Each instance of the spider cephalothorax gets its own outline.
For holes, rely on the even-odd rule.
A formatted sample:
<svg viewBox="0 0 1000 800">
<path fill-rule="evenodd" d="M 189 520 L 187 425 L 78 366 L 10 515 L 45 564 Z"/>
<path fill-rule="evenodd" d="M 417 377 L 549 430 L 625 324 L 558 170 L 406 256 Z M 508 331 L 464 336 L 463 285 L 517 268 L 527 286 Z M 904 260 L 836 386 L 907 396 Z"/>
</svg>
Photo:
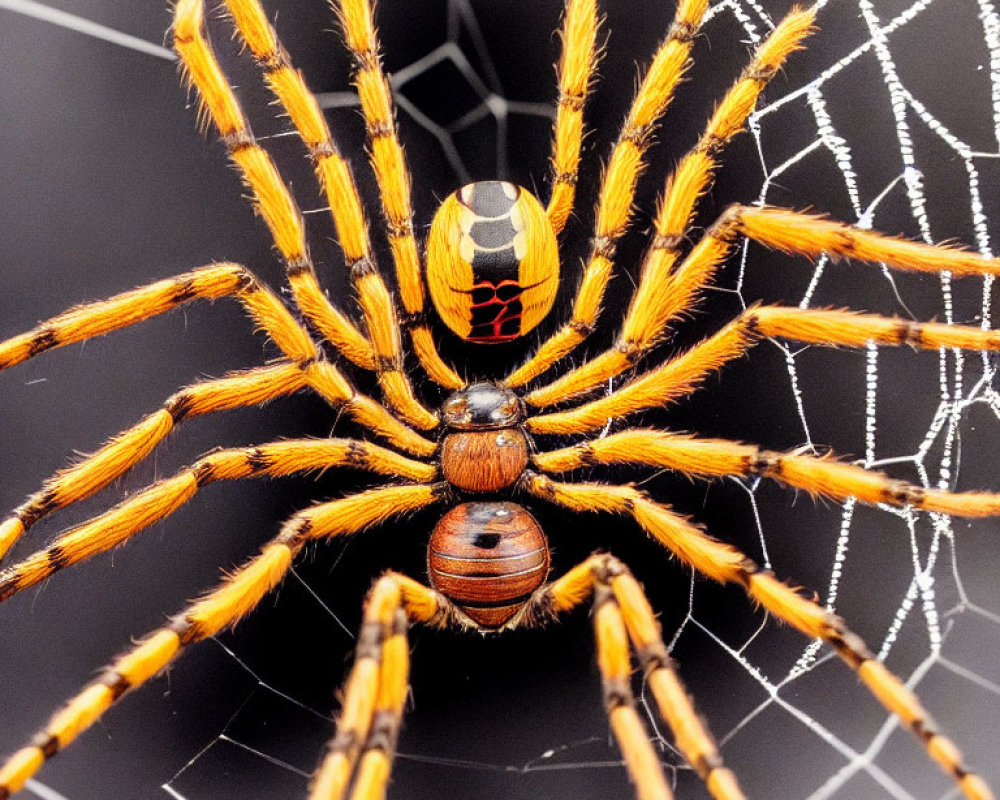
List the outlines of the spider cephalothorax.
<svg viewBox="0 0 1000 800">
<path fill-rule="evenodd" d="M 442 421 L 446 429 L 440 443 L 440 460 L 442 473 L 446 480 L 461 491 L 476 493 L 493 492 L 508 488 L 518 480 L 528 463 L 528 441 L 523 426 L 525 416 L 523 403 L 513 391 L 490 383 L 475 383 L 449 397 L 443 405 Z"/>
<path fill-rule="evenodd" d="M 816 10 L 793 9 L 760 45 L 750 64 L 719 104 L 700 139 L 665 180 L 636 289 L 613 346 L 526 391 L 592 333 L 615 265 L 616 244 L 631 224 L 637 183 L 657 126 L 686 68 L 708 0 L 679 0 L 672 24 L 654 56 L 606 164 L 597 201 L 590 250 L 569 319 L 499 383 L 469 383 L 437 352 L 425 304 L 427 287 L 442 320 L 463 339 L 493 344 L 531 331 L 551 308 L 558 283 L 557 239 L 573 211 L 586 99 L 596 63 L 599 15 L 594 0 L 566 0 L 549 202 L 544 206 L 525 190 L 498 180 L 468 185 L 444 201 L 434 220 L 423 264 L 413 224 L 407 172 L 368 0 L 338 0 L 344 38 L 352 55 L 402 308 L 397 306 L 375 262 L 360 196 L 316 102 L 256 0 L 225 0 L 235 26 L 307 149 L 329 206 L 358 295 L 363 328 L 329 301 L 311 265 L 304 218 L 264 147 L 254 136 L 203 31 L 204 0 L 177 0 L 173 33 L 179 58 L 249 187 L 285 266 L 292 299 L 312 332 L 247 269 L 232 263 L 214 264 L 64 313 L 0 344 L 0 370 L 57 347 L 132 324 L 196 299 L 236 298 L 282 353 L 276 362 L 183 387 L 157 410 L 50 480 L 0 524 L 0 557 L 40 519 L 105 487 L 149 454 L 173 429 L 190 417 L 253 405 L 309 388 L 389 447 L 355 439 L 284 439 L 247 448 L 219 449 L 56 539 L 51 545 L 0 572 L 0 601 L 128 538 L 171 513 L 213 482 L 350 467 L 383 477 L 375 488 L 309 506 L 290 517 L 257 556 L 123 654 L 0 768 L 0 800 L 23 787 L 38 769 L 130 690 L 152 679 L 184 649 L 233 625 L 282 581 L 299 553 L 311 542 L 348 535 L 418 509 L 473 496 L 444 513 L 427 544 L 429 586 L 408 576 L 386 572 L 370 592 L 336 735 L 312 780 L 312 800 L 382 797 L 407 692 L 409 623 L 497 629 L 558 617 L 592 598 L 598 657 L 609 720 L 641 798 L 667 800 L 673 796 L 631 695 L 632 656 L 641 663 L 657 710 L 674 733 L 677 747 L 717 800 L 743 800 L 742 791 L 677 675 L 652 610 L 624 563 L 598 553 L 547 583 L 549 548 L 538 522 L 512 499 L 524 495 L 567 512 L 599 511 L 625 517 L 701 576 L 742 587 L 751 600 L 809 637 L 825 641 L 884 707 L 901 718 L 968 800 L 992 800 L 992 793 L 911 692 L 837 616 L 638 487 L 551 477 L 579 469 L 629 464 L 703 477 L 766 477 L 818 496 L 967 516 L 1000 515 L 1000 494 L 905 484 L 863 467 L 799 451 L 778 453 L 733 441 L 612 424 L 692 393 L 710 375 L 767 337 L 839 346 L 908 345 L 920 349 L 1000 350 L 1000 334 L 979 327 L 917 322 L 849 311 L 754 305 L 688 350 L 613 384 L 641 361 L 697 302 L 741 237 L 812 259 L 824 254 L 951 276 L 1000 275 L 1000 262 L 954 248 L 919 244 L 782 208 L 733 206 L 687 250 L 699 198 L 710 189 L 725 144 L 743 128 L 760 92 L 812 30 Z M 439 411 L 425 405 L 403 364 L 403 328 L 428 379 L 452 393 Z M 339 364 L 325 358 L 317 333 L 357 369 L 376 373 L 385 404 L 359 393 Z M 533 437 L 590 435 L 558 449 L 533 448 Z M 588 402 L 579 400 L 611 381 L 614 390 Z"/>
</svg>

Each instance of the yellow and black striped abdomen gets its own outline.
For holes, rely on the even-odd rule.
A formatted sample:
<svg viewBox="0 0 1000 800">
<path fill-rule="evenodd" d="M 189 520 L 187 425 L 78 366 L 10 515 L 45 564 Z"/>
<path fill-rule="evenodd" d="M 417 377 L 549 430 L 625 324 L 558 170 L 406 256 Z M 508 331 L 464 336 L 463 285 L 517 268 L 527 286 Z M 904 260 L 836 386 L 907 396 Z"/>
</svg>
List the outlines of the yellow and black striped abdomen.
<svg viewBox="0 0 1000 800">
<path fill-rule="evenodd" d="M 451 330 L 468 342 L 495 343 L 512 340 L 532 330 L 552 308 L 558 286 L 559 268 L 557 243 L 553 229 L 539 201 L 525 189 L 500 180 L 468 184 L 451 195 L 442 203 L 433 221 L 427 247 L 427 278 L 431 296 L 438 313 Z"/>
</svg>

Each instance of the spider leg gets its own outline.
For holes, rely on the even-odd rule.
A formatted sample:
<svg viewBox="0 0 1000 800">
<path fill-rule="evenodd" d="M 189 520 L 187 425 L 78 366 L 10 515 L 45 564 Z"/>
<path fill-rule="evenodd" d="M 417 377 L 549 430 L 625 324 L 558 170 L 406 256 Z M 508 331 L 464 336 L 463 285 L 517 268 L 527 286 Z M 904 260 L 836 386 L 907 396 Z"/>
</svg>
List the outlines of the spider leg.
<svg viewBox="0 0 1000 800">
<path fill-rule="evenodd" d="M 355 786 L 352 798 L 382 798 L 387 783 L 406 696 L 409 665 L 409 653 L 406 635 L 409 622 L 419 622 L 432 626 L 440 626 L 456 619 L 450 602 L 438 593 L 406 576 L 390 572 L 380 577 L 366 599 L 363 621 L 356 648 L 355 661 L 345 686 L 342 709 L 337 722 L 337 730 L 311 782 L 309 800 L 339 800 L 344 797 L 355 774 Z"/>
<path fill-rule="evenodd" d="M 202 31 L 203 0 L 182 0 L 175 5 L 174 43 L 187 77 L 198 90 L 201 101 L 201 115 L 210 117 L 215 124 L 232 160 L 236 163 L 255 198 L 257 211 L 264 219 L 280 252 L 285 259 L 290 285 L 299 307 L 320 332 L 353 362 L 367 369 L 374 368 L 374 354 L 370 343 L 341 312 L 331 305 L 317 283 L 307 248 L 302 216 L 270 158 L 253 137 L 240 107 Z"/>
<path fill-rule="evenodd" d="M 370 428 L 407 452 L 428 456 L 435 451 L 436 445 L 413 431 L 372 399 L 358 393 L 338 370 L 322 357 L 314 342 L 278 298 L 242 266 L 230 263 L 219 263 L 120 294 L 107 300 L 78 306 L 41 324 L 33 330 L 0 343 L 0 371 L 53 348 L 80 341 L 128 326 L 165 312 L 196 298 L 213 299 L 232 295 L 242 304 L 258 327 L 270 337 L 289 360 L 302 370 L 310 386 L 335 408 L 343 407 L 356 422 Z"/>
<path fill-rule="evenodd" d="M 370 147 L 370 161 L 379 187 L 383 213 L 405 313 L 404 324 L 409 330 L 414 349 L 427 374 L 438 384 L 450 389 L 462 388 L 467 384 L 441 357 L 434 344 L 425 307 L 426 299 L 419 254 L 413 230 L 410 179 L 402 147 L 397 134 L 391 88 L 383 70 L 371 5 L 367 0 L 338 0 L 337 5 L 345 43 L 355 60 L 354 79 L 366 123 Z"/>
<path fill-rule="evenodd" d="M 698 200 L 710 190 L 726 144 L 742 131 L 760 95 L 791 54 L 803 48 L 803 40 L 814 30 L 815 8 L 805 10 L 793 8 L 756 51 L 753 58 L 719 104 L 696 145 L 687 153 L 667 180 L 654 223 L 655 235 L 643 261 L 639 282 L 614 347 L 562 376 L 555 382 L 531 394 L 543 405 L 546 398 L 575 394 L 600 384 L 631 366 L 660 339 L 666 323 L 663 285 L 676 263 L 694 216 Z"/>
<path fill-rule="evenodd" d="M 341 800 L 354 780 L 352 799 L 361 800 L 382 797 L 387 780 L 406 693 L 408 656 L 405 634 L 408 622 L 420 622 L 433 626 L 468 624 L 440 594 L 402 575 L 387 573 L 376 583 L 367 600 L 354 665 L 348 679 L 338 729 L 313 780 L 309 800 Z M 608 557 L 595 557 L 537 593 L 518 619 L 523 623 L 551 614 L 565 612 L 585 601 L 597 585 L 595 628 L 598 644 L 598 661 L 604 680 L 610 721 L 642 800 L 670 800 L 672 796 L 634 705 L 629 684 L 631 670 L 628 637 L 622 615 L 605 579 L 596 577 Z M 737 800 L 743 796 L 739 794 L 716 795 L 722 800 Z"/>
<path fill-rule="evenodd" d="M 644 167 L 645 154 L 652 142 L 655 126 L 672 100 L 676 87 L 686 72 L 694 39 L 708 5 L 707 0 L 682 0 L 678 4 L 670 31 L 656 52 L 639 89 L 606 166 L 599 196 L 592 247 L 574 303 L 571 319 L 540 345 L 533 356 L 505 379 L 506 386 L 515 387 L 525 384 L 570 352 L 593 331 L 607 284 L 612 271 L 617 242 L 626 231 L 631 219 L 637 182 Z"/>
<path fill-rule="evenodd" d="M 714 223 L 680 266 L 664 280 L 655 298 L 656 308 L 646 307 L 641 313 L 652 315 L 660 332 L 666 323 L 690 310 L 700 292 L 732 250 L 741 235 L 766 246 L 813 259 L 825 254 L 835 259 L 847 258 L 884 264 L 893 269 L 931 273 L 949 272 L 956 277 L 979 275 L 1000 275 L 1000 259 L 991 258 L 952 246 L 926 244 L 867 230 L 841 222 L 782 208 L 733 205 Z"/>
<path fill-rule="evenodd" d="M 33 742 L 11 756 L 0 768 L 0 798 L 6 798 L 23 787 L 45 762 L 98 720 L 116 700 L 160 672 L 189 645 L 213 636 L 233 626 L 256 607 L 263 598 L 281 582 L 291 565 L 293 558 L 309 541 L 353 533 L 402 513 L 428 505 L 438 499 L 442 490 L 440 486 L 414 485 L 373 490 L 308 508 L 292 516 L 284 525 L 281 532 L 259 554 L 223 580 L 221 584 L 190 605 L 168 625 L 153 632 L 111 663 L 101 676 L 68 702 L 34 738 Z"/>
<path fill-rule="evenodd" d="M 195 299 L 213 300 L 231 296 L 240 302 L 254 321 L 278 346 L 289 359 L 297 362 L 316 357 L 315 345 L 279 300 L 246 268 L 232 263 L 217 263 L 119 294 L 109 299 L 74 307 L 40 324 L 30 331 L 0 342 L 0 371 L 52 349 L 88 339 L 130 326 L 166 312 Z"/>
<path fill-rule="evenodd" d="M 559 483 L 538 475 L 530 475 L 524 485 L 533 495 L 575 511 L 602 511 L 631 516 L 646 532 L 694 570 L 717 582 L 740 584 L 753 600 L 809 637 L 823 639 L 854 670 L 860 679 L 885 708 L 898 716 L 922 743 L 928 755 L 952 778 L 968 800 L 991 800 L 994 796 L 981 777 L 967 767 L 957 746 L 939 731 L 915 695 L 877 660 L 859 636 L 848 629 L 840 618 L 809 600 L 762 568 L 735 547 L 712 538 L 694 524 L 630 486 Z"/>
<path fill-rule="evenodd" d="M 627 631 L 619 606 L 607 584 L 598 583 L 594 595 L 594 623 L 598 665 L 601 673 L 604 699 L 610 723 L 637 791 L 638 800 L 673 800 L 674 795 L 667 782 L 661 765 L 636 708 L 630 683 L 632 669 Z"/>
<path fill-rule="evenodd" d="M 883 473 L 824 457 L 817 457 L 794 452 L 779 452 L 764 450 L 752 445 L 720 439 L 711 439 L 659 430 L 631 429 L 558 450 L 534 454 L 533 463 L 544 472 L 559 473 L 597 464 L 639 464 L 660 467 L 699 477 L 738 476 L 766 476 L 789 486 L 805 490 L 812 495 L 843 501 L 851 497 L 873 504 L 882 503 L 962 516 L 990 516 L 1000 514 L 1000 494 L 984 492 L 953 492 L 921 486 L 893 479 Z"/>
<path fill-rule="evenodd" d="M 693 38 L 706 8 L 703 2 L 680 2 L 671 32 L 651 66 L 608 164 L 600 195 L 593 247 L 573 309 L 572 319 L 539 347 L 534 356 L 505 379 L 508 386 L 521 386 L 542 373 L 582 342 L 594 327 L 611 273 L 616 244 L 628 227 L 637 182 L 656 121 L 670 101 L 674 87 L 683 73 Z M 686 222 L 692 215 L 694 202 L 707 189 L 716 166 L 716 157 L 728 140 L 740 130 L 764 86 L 811 30 L 815 12 L 793 9 L 760 48 L 752 63 L 722 101 L 697 147 L 687 156 L 668 185 L 667 199 L 662 203 L 657 220 L 657 243 L 675 249 L 680 245 Z M 656 259 L 671 257 L 666 253 Z"/>
<path fill-rule="evenodd" d="M 598 56 L 596 42 L 598 23 L 596 0 L 568 0 L 565 9 L 561 37 L 563 47 L 558 69 L 559 96 L 553 132 L 552 175 L 552 194 L 546 210 L 547 215 L 557 236 L 561 233 L 573 209 L 583 133 L 583 111 L 594 74 Z"/>
<path fill-rule="evenodd" d="M 228 0 L 227 5 L 242 38 L 263 70 L 267 84 L 284 107 L 307 148 L 333 217 L 346 262 L 356 286 L 368 333 L 374 348 L 375 368 L 386 396 L 395 407 L 405 411 L 405 417 L 419 427 L 434 427 L 431 414 L 416 401 L 408 378 L 403 370 L 402 343 L 392 298 L 376 267 L 367 232 L 367 222 L 350 168 L 339 152 L 313 94 L 308 89 L 301 73 L 295 70 L 287 53 L 257 0 Z"/>
<path fill-rule="evenodd" d="M 673 732 L 677 747 L 698 774 L 715 800 L 743 800 L 744 796 L 732 771 L 725 767 L 713 736 L 706 728 L 688 694 L 662 639 L 660 627 L 641 587 L 624 564 L 608 554 L 595 554 L 554 582 L 536 592 L 524 614 L 529 620 L 532 615 L 562 614 L 577 606 L 594 592 L 595 624 L 599 632 L 602 624 L 599 614 L 606 614 L 605 625 L 613 631 L 604 652 L 611 651 L 618 661 L 625 660 L 614 679 L 606 682 L 605 692 L 610 701 L 623 697 L 631 698 L 627 643 L 623 638 L 626 631 L 644 671 L 662 717 Z M 638 739 L 648 746 L 648 738 L 639 735 Z M 605 604 L 611 606 L 611 612 L 602 611 Z M 660 771 L 654 755 L 653 767 Z"/>
<path fill-rule="evenodd" d="M 871 231 L 817 215 L 776 207 L 755 207 L 734 205 L 727 209 L 710 231 L 711 235 L 731 242 L 741 235 L 774 249 L 815 259 L 824 253 L 834 258 L 847 258 L 879 263 L 898 270 L 937 273 L 947 271 L 958 277 L 977 275 L 1000 275 L 1000 260 L 948 245 L 930 245 Z"/>
<path fill-rule="evenodd" d="M 39 491 L 33 494 L 6 519 L 0 522 L 0 560 L 27 529 L 53 511 L 88 497 L 107 486 L 146 457 L 179 423 L 188 418 L 215 412 L 265 403 L 277 397 L 294 393 L 306 385 L 305 373 L 294 364 L 283 362 L 274 365 L 231 373 L 220 379 L 199 382 L 186 387 L 172 395 L 161 408 L 105 443 L 98 451 L 67 467 L 47 479 Z"/>
<path fill-rule="evenodd" d="M 352 466 L 379 474 L 395 476 L 422 483 L 433 481 L 438 474 L 435 466 L 411 460 L 392 451 L 359 441 L 340 439 L 306 439 L 280 441 L 254 447 L 214 451 L 172 476 L 153 484 L 106 512 L 63 533 L 45 548 L 0 572 L 0 601 L 44 580 L 59 570 L 123 543 L 142 530 L 170 515 L 194 496 L 203 487 L 218 480 L 238 480 L 260 476 L 276 477 L 340 466 Z M 400 496 L 406 497 L 411 487 L 401 486 L 394 489 Z M 358 502 L 364 502 L 368 495 L 360 494 Z"/>
<path fill-rule="evenodd" d="M 375 348 L 328 299 L 319 286 L 308 251 L 302 215 L 269 156 L 257 142 L 202 30 L 204 0 L 180 0 L 175 7 L 174 43 L 190 81 L 199 91 L 204 109 L 214 122 L 233 162 L 238 166 L 255 198 L 257 209 L 269 227 L 276 246 L 286 263 L 286 271 L 294 298 L 305 315 L 327 339 L 356 364 L 376 371 L 387 399 L 406 421 L 420 428 L 429 429 L 437 426 L 437 417 L 417 401 L 404 374 L 398 332 L 388 292 L 368 253 L 363 223 L 360 234 L 364 247 L 349 238 L 342 240 L 358 289 L 369 332 Z M 278 81 L 297 75 L 286 62 Z M 347 246 L 359 248 L 349 252 Z"/>
<path fill-rule="evenodd" d="M 779 336 L 816 344 L 862 347 L 869 341 L 889 345 L 908 345 L 923 349 L 955 347 L 977 350 L 1000 350 L 1000 333 L 969 326 L 914 322 L 910 320 L 844 311 L 761 306 L 748 309 L 741 316 L 688 350 L 627 383 L 613 393 L 566 411 L 545 413 L 529 418 L 526 425 L 534 433 L 577 433 L 602 427 L 610 420 L 640 410 L 664 405 L 690 393 L 709 375 L 726 363 L 743 355 L 765 336 Z M 545 396 L 545 402 L 556 402 L 565 398 Z"/>
</svg>

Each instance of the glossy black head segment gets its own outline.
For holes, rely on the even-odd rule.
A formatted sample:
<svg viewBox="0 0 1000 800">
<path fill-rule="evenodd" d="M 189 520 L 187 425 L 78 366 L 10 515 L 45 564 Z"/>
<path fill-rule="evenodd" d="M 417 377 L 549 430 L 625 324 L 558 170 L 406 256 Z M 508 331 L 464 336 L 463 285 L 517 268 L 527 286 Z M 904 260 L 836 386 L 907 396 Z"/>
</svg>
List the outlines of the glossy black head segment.
<svg viewBox="0 0 1000 800">
<path fill-rule="evenodd" d="M 521 424 L 526 419 L 524 405 L 514 392 L 508 389 L 489 382 L 472 383 L 467 387 L 452 394 L 444 403 L 442 409 L 442 416 L 445 427 L 463 430 L 475 430 L 513 427 Z"/>
</svg>

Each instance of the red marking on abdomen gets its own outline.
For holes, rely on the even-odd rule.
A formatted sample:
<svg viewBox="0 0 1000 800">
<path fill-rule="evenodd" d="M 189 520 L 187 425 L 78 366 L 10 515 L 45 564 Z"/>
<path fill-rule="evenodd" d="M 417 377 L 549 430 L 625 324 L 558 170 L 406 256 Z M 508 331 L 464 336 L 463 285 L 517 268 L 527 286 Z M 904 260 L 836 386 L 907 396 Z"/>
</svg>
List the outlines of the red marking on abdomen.
<svg viewBox="0 0 1000 800">
<path fill-rule="evenodd" d="M 471 312 L 471 331 L 466 340 L 477 343 L 498 343 L 510 341 L 520 336 L 521 318 L 523 310 L 520 299 L 524 290 L 518 282 L 513 280 L 503 280 L 498 285 L 486 280 L 474 285 L 470 293 L 472 297 Z"/>
</svg>

